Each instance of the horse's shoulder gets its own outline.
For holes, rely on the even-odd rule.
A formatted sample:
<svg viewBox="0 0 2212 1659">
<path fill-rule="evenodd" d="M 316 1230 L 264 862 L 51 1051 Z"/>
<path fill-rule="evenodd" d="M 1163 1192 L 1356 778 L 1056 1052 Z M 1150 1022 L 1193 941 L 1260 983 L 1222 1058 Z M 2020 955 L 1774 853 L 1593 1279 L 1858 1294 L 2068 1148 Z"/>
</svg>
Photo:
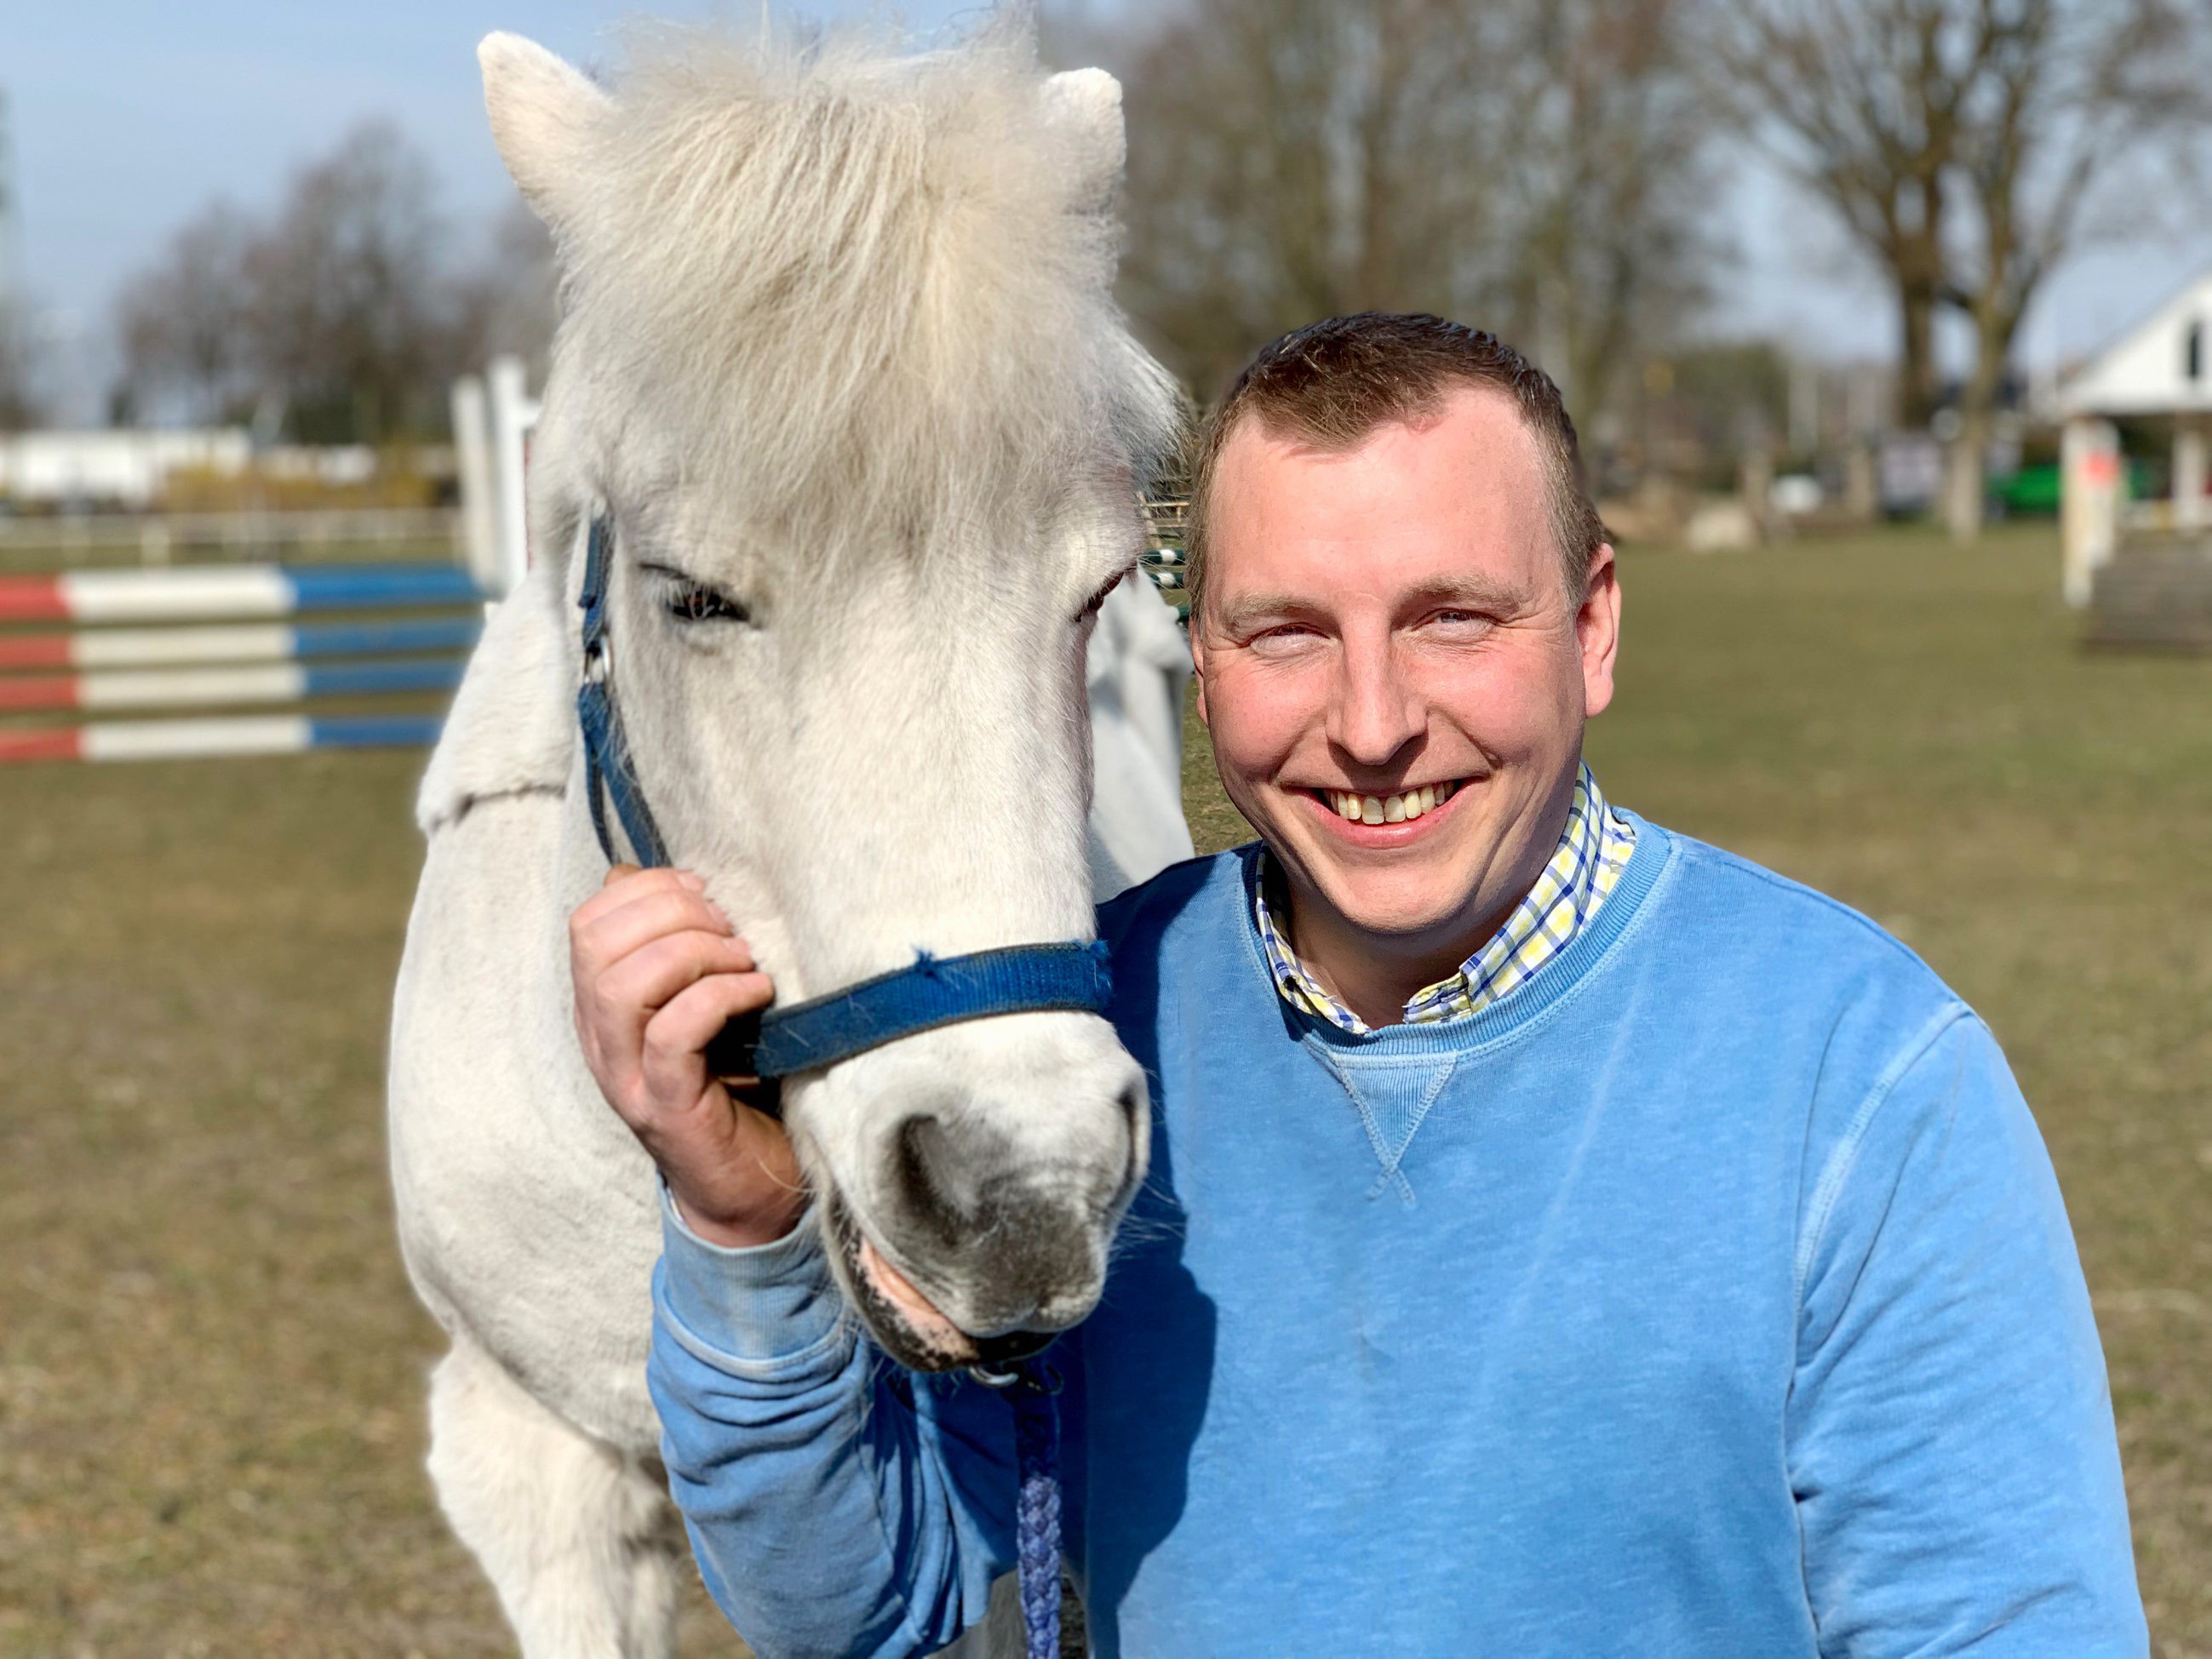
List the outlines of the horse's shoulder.
<svg viewBox="0 0 2212 1659">
<path fill-rule="evenodd" d="M 561 793 L 568 778 L 575 741 L 568 666 L 560 605 L 547 569 L 541 569 L 491 611 L 416 796 L 416 821 L 426 836 L 457 821 L 479 799 L 524 793 Z"/>
</svg>

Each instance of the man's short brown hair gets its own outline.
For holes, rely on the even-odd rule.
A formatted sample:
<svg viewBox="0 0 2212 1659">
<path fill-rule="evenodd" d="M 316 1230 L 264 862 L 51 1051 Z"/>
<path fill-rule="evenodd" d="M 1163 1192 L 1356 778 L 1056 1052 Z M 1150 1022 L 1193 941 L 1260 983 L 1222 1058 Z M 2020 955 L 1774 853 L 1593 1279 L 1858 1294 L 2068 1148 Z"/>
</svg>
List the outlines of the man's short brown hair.
<svg viewBox="0 0 2212 1659">
<path fill-rule="evenodd" d="M 1255 419 L 1273 434 L 1293 436 L 1331 452 L 1352 448 L 1388 423 L 1417 422 L 1437 414 L 1446 394 L 1461 385 L 1492 389 L 1510 398 L 1537 441 L 1548 498 L 1548 515 L 1571 601 L 1579 604 L 1593 554 L 1609 538 L 1583 481 L 1576 432 L 1557 386 L 1542 371 L 1496 337 L 1433 315 L 1365 313 L 1323 319 L 1279 337 L 1261 350 L 1209 414 L 1197 436 L 1186 538 L 1186 582 L 1194 609 L 1203 599 L 1210 494 L 1220 454 L 1231 434 L 1247 419 Z"/>
</svg>

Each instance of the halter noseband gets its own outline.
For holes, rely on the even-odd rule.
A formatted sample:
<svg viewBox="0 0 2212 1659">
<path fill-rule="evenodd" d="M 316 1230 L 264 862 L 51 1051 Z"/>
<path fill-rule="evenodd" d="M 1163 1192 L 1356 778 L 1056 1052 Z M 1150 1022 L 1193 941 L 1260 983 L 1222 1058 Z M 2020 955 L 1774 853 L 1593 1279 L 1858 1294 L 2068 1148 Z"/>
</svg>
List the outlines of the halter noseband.
<svg viewBox="0 0 2212 1659">
<path fill-rule="evenodd" d="M 772 1007 L 757 1022 L 733 1022 L 715 1042 L 714 1058 L 717 1072 L 770 1079 L 823 1067 L 916 1033 L 975 1018 L 1023 1012 L 1104 1012 L 1111 995 L 1105 944 L 1060 942 L 1011 946 L 940 958 L 918 949 L 915 963 L 789 1007 Z M 638 779 L 613 694 L 607 608 L 613 534 L 609 517 L 600 513 L 591 520 L 581 594 L 583 676 L 576 698 L 591 816 L 596 836 L 610 864 L 617 860 L 605 809 L 609 805 L 641 865 L 664 867 L 672 860 Z"/>
</svg>

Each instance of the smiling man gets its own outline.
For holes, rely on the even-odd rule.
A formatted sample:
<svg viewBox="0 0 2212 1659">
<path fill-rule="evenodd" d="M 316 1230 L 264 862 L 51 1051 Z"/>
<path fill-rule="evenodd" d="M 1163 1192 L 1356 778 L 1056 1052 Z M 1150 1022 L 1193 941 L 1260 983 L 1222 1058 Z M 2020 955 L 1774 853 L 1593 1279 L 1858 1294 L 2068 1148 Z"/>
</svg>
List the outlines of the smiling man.
<svg viewBox="0 0 2212 1659">
<path fill-rule="evenodd" d="M 1178 866 L 1103 908 L 1117 986 L 1114 1020 L 1153 1088 L 1153 1164 L 1098 1310 L 1060 1341 L 1070 1554 L 1101 1655 L 2135 1656 L 2146 1651 L 2102 1359 L 2063 1209 L 2035 1127 L 1986 1028 L 1923 966 L 1871 923 L 1817 894 L 1609 805 L 1581 757 L 1583 723 L 1610 702 L 1621 607 L 1613 552 L 1580 482 L 1573 429 L 1549 380 L 1495 338 L 1433 318 L 1365 315 L 1318 323 L 1267 348 L 1213 414 L 1201 443 L 1194 504 L 1192 652 L 1223 782 L 1261 842 Z M 971 1381 L 892 1372 L 843 1320 L 775 1129 L 712 1083 L 698 1055 L 713 1019 L 660 1019 L 655 1008 L 766 999 L 725 923 L 667 872 L 620 876 L 576 918 L 579 1017 L 604 1087 L 659 1159 L 672 1194 L 652 1370 L 673 1488 L 715 1598 L 765 1656 L 927 1652 L 975 1620 L 1013 1552 L 1006 1402 Z M 926 1288 L 890 1281 L 915 1321 L 931 1318 Z"/>
<path fill-rule="evenodd" d="M 1352 1030 L 1468 1014 L 1518 984 L 1612 888 L 1633 840 L 1579 767 L 1583 723 L 1610 702 L 1620 609 L 1613 552 L 1574 473 L 1573 433 L 1554 392 L 1524 363 L 1448 325 L 1419 319 L 1364 319 L 1311 329 L 1270 350 L 1210 426 L 1200 456 L 1193 636 L 1201 704 L 1226 792 L 1271 851 L 1265 868 L 1285 878 L 1295 956 L 1263 900 L 1256 921 L 1291 1000 Z"/>
</svg>

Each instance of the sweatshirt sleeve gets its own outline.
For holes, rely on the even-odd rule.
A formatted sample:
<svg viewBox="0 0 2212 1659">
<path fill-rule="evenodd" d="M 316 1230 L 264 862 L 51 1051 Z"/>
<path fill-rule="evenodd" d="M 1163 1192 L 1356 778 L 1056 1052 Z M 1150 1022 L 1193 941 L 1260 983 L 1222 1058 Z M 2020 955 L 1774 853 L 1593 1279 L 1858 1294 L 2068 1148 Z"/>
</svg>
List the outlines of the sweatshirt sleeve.
<svg viewBox="0 0 2212 1659">
<path fill-rule="evenodd" d="M 1014 1484 L 1011 1414 L 1002 1397 L 969 1380 L 910 1375 L 883 1358 L 860 1334 L 831 1282 L 811 1212 L 786 1240 L 750 1249 L 727 1249 L 701 1240 L 682 1224 L 663 1191 L 664 1251 L 653 1275 L 654 1326 L 647 1378 L 662 1425 L 664 1461 L 708 1590 L 761 1659 L 891 1658 L 934 1651 L 985 1616 L 991 1581 L 1013 1560 Z"/>
<path fill-rule="evenodd" d="M 1994 1038 L 1976 1018 L 1955 1006 L 1875 1086 L 1814 1188 L 1799 1257 L 1800 1331 L 1785 1447 L 1801 1523 L 1806 1582 L 1823 1654 L 1866 1659 L 1972 1653 L 1978 1659 L 2089 1659 L 2147 1653 L 2105 1364 L 2074 1243 L 2045 1146 Z"/>
</svg>

